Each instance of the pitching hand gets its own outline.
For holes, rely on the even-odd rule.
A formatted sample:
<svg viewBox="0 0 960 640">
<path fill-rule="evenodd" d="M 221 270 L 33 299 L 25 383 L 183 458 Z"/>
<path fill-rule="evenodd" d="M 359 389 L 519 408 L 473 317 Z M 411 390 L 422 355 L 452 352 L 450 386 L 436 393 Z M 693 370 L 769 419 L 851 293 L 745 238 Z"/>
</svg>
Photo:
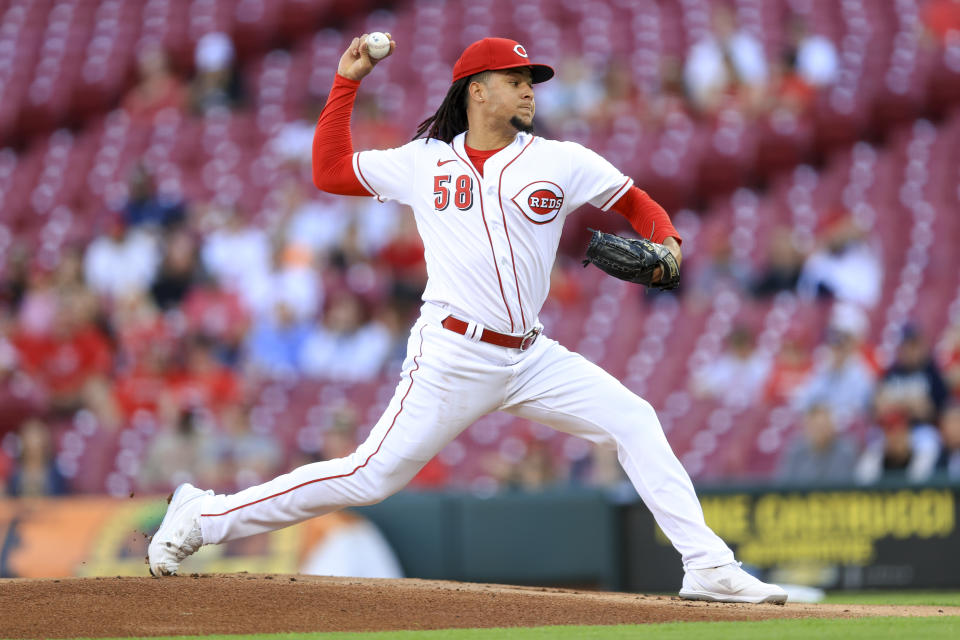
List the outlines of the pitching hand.
<svg viewBox="0 0 960 640">
<path fill-rule="evenodd" d="M 396 43 L 392 39 L 390 33 L 384 33 L 390 41 L 390 51 L 383 58 L 376 60 L 369 56 L 366 43 L 367 33 L 354 39 L 342 56 L 339 63 L 337 72 L 343 77 L 358 81 L 367 75 L 372 71 L 375 64 L 390 56 L 395 51 Z"/>
</svg>

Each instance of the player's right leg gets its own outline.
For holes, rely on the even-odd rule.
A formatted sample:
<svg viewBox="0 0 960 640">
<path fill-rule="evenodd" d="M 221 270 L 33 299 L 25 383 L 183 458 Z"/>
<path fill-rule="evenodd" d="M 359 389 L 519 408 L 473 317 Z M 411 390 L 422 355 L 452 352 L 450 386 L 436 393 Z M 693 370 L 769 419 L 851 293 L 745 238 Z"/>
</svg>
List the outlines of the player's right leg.
<svg viewBox="0 0 960 640">
<path fill-rule="evenodd" d="M 601 446 L 616 447 L 621 465 L 658 524 L 682 556 L 685 572 L 681 596 L 688 599 L 752 603 L 786 601 L 786 593 L 777 586 L 764 584 L 741 569 L 729 547 L 707 525 L 691 480 L 672 450 L 652 406 L 625 387 L 606 371 L 542 335 L 530 351 L 513 384 L 506 411 L 515 415 L 540 422 L 561 431 L 582 437 Z"/>
<path fill-rule="evenodd" d="M 434 455 L 473 421 L 496 408 L 501 403 L 509 372 L 475 357 L 476 346 L 440 326 L 438 320 L 427 314 L 413 328 L 400 381 L 391 402 L 365 442 L 354 453 L 343 458 L 308 464 L 267 482 L 230 495 L 215 495 L 183 484 L 174 494 L 166 515 L 147 550 L 152 574 L 168 575 L 176 572 L 181 561 L 204 544 L 215 544 L 281 528 L 346 507 L 377 503 L 405 486 Z"/>
</svg>

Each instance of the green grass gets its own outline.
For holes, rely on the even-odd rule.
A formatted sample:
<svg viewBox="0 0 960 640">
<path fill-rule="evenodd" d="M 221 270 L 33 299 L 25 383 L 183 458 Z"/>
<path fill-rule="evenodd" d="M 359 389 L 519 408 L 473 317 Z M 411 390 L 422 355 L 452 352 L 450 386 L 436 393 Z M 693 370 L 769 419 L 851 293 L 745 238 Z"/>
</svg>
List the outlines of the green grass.
<svg viewBox="0 0 960 640">
<path fill-rule="evenodd" d="M 862 592 L 836 592 L 828 594 L 824 602 L 840 604 L 871 604 L 896 605 L 960 606 L 960 591 L 864 591 Z"/>
<path fill-rule="evenodd" d="M 181 640 L 197 638 L 208 640 L 411 640 L 419 639 L 430 640 L 619 640 L 623 639 L 658 640 L 767 640 L 771 639 L 794 640 L 850 640 L 899 639 L 905 637 L 918 637 L 927 640 L 952 640 L 960 636 L 960 617 L 936 618 L 886 618 L 772 620 L 756 622 L 716 622 L 676 623 L 618 626 L 565 626 L 499 629 L 460 629 L 429 631 L 406 631 L 359 633 L 274 634 L 254 635 L 180 637 L 154 640 Z"/>
</svg>

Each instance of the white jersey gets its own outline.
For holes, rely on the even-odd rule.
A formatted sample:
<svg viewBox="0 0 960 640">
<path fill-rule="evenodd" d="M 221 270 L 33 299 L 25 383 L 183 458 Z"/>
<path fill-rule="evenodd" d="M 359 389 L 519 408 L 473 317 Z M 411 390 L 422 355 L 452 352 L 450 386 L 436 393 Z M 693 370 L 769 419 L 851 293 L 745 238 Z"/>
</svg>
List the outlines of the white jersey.
<svg viewBox="0 0 960 640">
<path fill-rule="evenodd" d="M 605 160 L 580 145 L 519 134 L 511 144 L 486 160 L 482 178 L 464 152 L 464 134 L 451 143 L 418 140 L 392 150 L 359 152 L 352 157 L 357 177 L 373 195 L 411 205 L 424 241 L 429 278 L 421 314 L 411 330 L 400 379 L 387 408 L 356 451 L 344 457 L 307 464 L 267 482 L 230 495 L 215 495 L 184 485 L 175 492 L 169 509 L 147 552 L 152 573 L 176 572 L 182 557 L 202 544 L 219 543 L 280 528 L 345 507 L 373 504 L 400 490 L 438 453 L 480 417 L 498 411 L 546 425 L 616 451 L 627 476 L 683 559 L 686 574 L 681 594 L 692 599 L 726 599 L 739 602 L 784 601 L 787 594 L 738 572 L 731 549 L 707 526 L 690 478 L 672 451 L 652 406 L 596 365 L 541 333 L 513 348 L 484 341 L 482 331 L 461 332 L 444 323 L 451 314 L 501 333 L 521 334 L 537 326 L 537 315 L 548 293 L 550 273 L 566 214 L 587 202 L 606 210 L 630 188 L 631 182 Z M 690 571 L 709 571 L 695 581 Z"/>
<path fill-rule="evenodd" d="M 362 185 L 381 200 L 396 200 L 413 208 L 418 229 L 424 243 L 428 282 L 422 299 L 447 309 L 450 313 L 502 333 L 523 334 L 537 325 L 539 312 L 548 294 L 551 271 L 566 215 L 587 202 L 606 211 L 629 189 L 633 182 L 598 154 L 576 143 L 555 141 L 519 132 L 513 142 L 486 160 L 482 177 L 467 157 L 463 132 L 449 144 L 433 139 L 418 139 L 394 149 L 356 152 L 353 157 L 353 168 Z"/>
</svg>

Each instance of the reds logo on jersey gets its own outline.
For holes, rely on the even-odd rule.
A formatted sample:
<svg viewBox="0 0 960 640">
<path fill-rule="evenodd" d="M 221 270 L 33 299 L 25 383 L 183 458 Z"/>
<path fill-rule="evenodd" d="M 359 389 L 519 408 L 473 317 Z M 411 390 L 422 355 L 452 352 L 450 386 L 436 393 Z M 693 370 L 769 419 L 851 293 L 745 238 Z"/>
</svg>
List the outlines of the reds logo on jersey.
<svg viewBox="0 0 960 640">
<path fill-rule="evenodd" d="M 554 183 L 547 181 L 537 181 L 526 186 L 511 199 L 529 220 L 536 224 L 545 224 L 556 218 L 563 203 L 564 195 L 562 189 Z"/>
</svg>

